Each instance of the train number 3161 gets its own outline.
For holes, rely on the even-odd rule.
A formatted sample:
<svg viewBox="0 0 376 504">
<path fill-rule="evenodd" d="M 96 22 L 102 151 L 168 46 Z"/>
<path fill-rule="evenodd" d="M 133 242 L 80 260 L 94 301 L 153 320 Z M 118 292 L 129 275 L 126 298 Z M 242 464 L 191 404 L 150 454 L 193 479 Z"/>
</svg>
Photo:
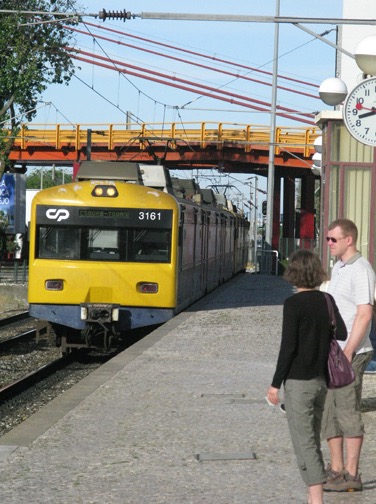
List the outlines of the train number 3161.
<svg viewBox="0 0 376 504">
<path fill-rule="evenodd" d="M 146 220 L 153 221 L 157 220 L 160 221 L 161 219 L 161 214 L 162 213 L 153 211 L 149 212 L 140 211 L 139 214 L 139 220 Z"/>
</svg>

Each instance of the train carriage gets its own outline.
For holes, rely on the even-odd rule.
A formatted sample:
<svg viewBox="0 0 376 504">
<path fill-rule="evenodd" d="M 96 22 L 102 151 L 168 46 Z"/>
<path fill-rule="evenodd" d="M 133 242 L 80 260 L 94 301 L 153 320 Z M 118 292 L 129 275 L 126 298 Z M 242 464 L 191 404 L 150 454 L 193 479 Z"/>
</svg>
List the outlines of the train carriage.
<svg viewBox="0 0 376 504">
<path fill-rule="evenodd" d="M 204 295 L 246 267 L 248 222 L 241 216 L 220 205 L 205 204 L 199 191 L 190 197 L 175 194 L 167 172 L 163 167 L 140 166 L 134 163 L 111 163 L 87 162 L 82 164 L 76 182 L 43 190 L 34 197 L 31 215 L 29 277 L 29 306 L 31 315 L 52 325 L 55 331 L 57 344 L 62 346 L 63 352 L 80 347 L 99 347 L 108 349 L 131 329 L 165 322 Z M 153 170 L 164 173 L 164 184 L 143 185 L 142 174 Z M 152 183 L 149 177 L 145 177 L 148 183 Z"/>
</svg>

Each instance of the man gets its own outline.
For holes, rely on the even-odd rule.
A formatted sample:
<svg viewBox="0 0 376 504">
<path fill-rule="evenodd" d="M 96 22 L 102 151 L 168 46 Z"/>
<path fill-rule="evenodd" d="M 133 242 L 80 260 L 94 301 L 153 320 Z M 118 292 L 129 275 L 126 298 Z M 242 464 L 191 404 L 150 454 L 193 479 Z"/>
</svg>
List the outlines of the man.
<svg viewBox="0 0 376 504">
<path fill-rule="evenodd" d="M 346 342 L 340 342 L 345 354 L 353 366 L 356 378 L 352 384 L 339 389 L 328 390 L 325 406 L 322 425 L 322 435 L 327 439 L 331 461 L 327 469 L 327 482 L 324 486 L 324 490 L 341 492 L 352 491 L 360 491 L 364 488 L 358 471 L 361 450 L 363 442 L 364 428 L 361 413 L 361 399 L 363 375 L 366 368 L 372 357 L 372 347 L 369 336 L 371 325 L 375 286 L 375 274 L 371 265 L 357 250 L 356 245 L 358 234 L 357 226 L 350 220 L 346 219 L 338 219 L 330 225 L 326 239 L 332 256 L 336 256 L 338 260 L 333 268 L 328 291 L 334 298 L 347 327 L 348 334 Z M 344 453 L 345 446 L 347 455 L 345 462 Z"/>
</svg>

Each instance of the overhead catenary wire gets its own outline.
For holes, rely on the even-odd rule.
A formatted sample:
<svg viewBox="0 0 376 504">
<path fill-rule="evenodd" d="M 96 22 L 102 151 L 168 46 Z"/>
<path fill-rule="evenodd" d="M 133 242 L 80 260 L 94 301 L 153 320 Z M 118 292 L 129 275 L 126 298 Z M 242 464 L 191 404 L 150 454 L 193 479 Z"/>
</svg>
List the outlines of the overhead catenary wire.
<svg viewBox="0 0 376 504">
<path fill-rule="evenodd" d="M 221 63 L 254 72 L 262 73 L 271 77 L 273 73 L 270 71 L 263 70 L 258 67 L 253 67 L 225 59 L 220 58 L 214 55 L 209 55 L 199 52 L 168 44 L 136 35 L 126 32 L 94 24 L 95 23 L 85 22 L 85 24 L 99 29 L 115 33 L 125 37 L 129 37 L 156 45 L 161 46 L 177 51 L 208 59 L 213 61 L 217 61 Z M 318 89 L 319 85 L 312 82 L 302 80 L 280 74 L 276 75 L 280 79 L 282 79 L 312 87 Z M 319 36 L 330 33 L 328 30 Z"/>
<path fill-rule="evenodd" d="M 116 40 L 96 34 L 95 37 L 102 40 L 151 54 L 161 57 L 204 69 L 230 76 L 236 79 L 240 79 L 271 87 L 272 83 L 251 77 L 247 74 L 235 73 L 222 69 L 170 55 L 149 49 L 143 48 L 139 46 Z M 313 95 L 313 94 L 279 85 L 278 84 L 278 89 L 316 99 L 320 99 L 319 95 Z M 249 72 L 258 71 L 256 68 L 248 67 L 244 65 L 232 63 L 228 61 L 213 57 L 212 59 L 236 66 L 238 68 L 246 68 Z M 88 36 L 93 36 L 92 34 L 77 28 L 66 26 L 65 28 L 80 34 Z M 286 79 L 303 84 L 313 86 L 318 89 L 318 85 L 286 77 Z M 173 46 L 167 46 L 172 47 L 176 50 L 184 52 L 192 52 Z M 209 58 L 209 56 L 199 53 L 193 53 L 204 58 Z M 266 74 L 271 75 L 273 74 L 271 72 L 261 71 Z M 89 25 L 96 26 L 91 23 L 85 23 Z M 150 39 L 144 39 L 149 41 L 153 43 Z M 160 43 L 156 42 L 156 44 L 161 45 Z M 131 37 L 133 35 L 127 35 Z M 115 32 L 122 33 L 117 31 Z"/>
<path fill-rule="evenodd" d="M 142 91 L 131 81 L 122 73 L 123 76 L 127 79 L 128 83 L 138 91 L 139 95 L 141 94 L 147 98 L 160 105 L 166 106 L 168 104 L 161 102 L 150 96 L 146 93 Z M 110 61 L 110 57 L 105 49 L 101 45 L 97 40 L 95 35 L 91 33 L 90 28 L 86 28 L 91 36 L 96 42 L 101 51 L 107 56 Z M 82 23 L 86 26 L 87 23 Z M 65 27 L 68 28 L 70 27 Z"/>
<path fill-rule="evenodd" d="M 125 62 L 111 58 L 105 57 L 79 49 L 75 49 L 70 47 L 66 47 L 67 50 L 73 52 L 77 52 L 86 56 L 93 58 L 93 63 L 96 58 L 103 61 L 107 61 L 116 65 L 119 65 L 123 67 L 127 67 L 147 73 L 148 73 L 179 82 L 186 83 L 195 86 L 221 93 L 259 104 L 269 106 L 269 103 L 247 96 L 237 94 L 222 90 L 220 88 L 208 86 L 190 81 L 174 76 L 168 76 L 163 73 L 147 69 Z M 284 111 L 294 113 L 299 112 L 295 109 L 291 109 L 280 105 L 277 108 Z M 311 118 L 313 114 L 309 113 L 302 113 L 301 115 Z M 118 66 L 115 70 L 119 70 Z"/>
<path fill-rule="evenodd" d="M 82 21 L 87 30 L 87 32 L 80 30 L 79 33 L 92 36 L 105 55 L 107 53 L 97 39 L 97 37 L 101 38 L 90 30 L 90 26 L 100 29 L 119 34 L 123 36 L 131 36 L 139 40 L 144 40 L 150 43 L 152 43 L 186 53 L 191 53 L 200 57 L 210 59 L 228 65 L 230 65 L 243 68 L 251 72 L 260 70 L 256 68 L 231 62 L 222 58 L 215 57 L 194 51 L 190 51 L 186 49 L 179 48 L 170 44 L 165 44 L 142 37 L 136 36 L 123 32 L 109 28 L 103 28 L 102 26 Z M 139 88 L 134 82 L 128 78 L 124 71 L 120 72 L 127 80 L 130 84 L 138 90 L 139 96 L 142 95 L 148 98 L 154 102 L 154 104 L 159 104 L 164 107 L 164 111 L 168 108 L 177 109 L 187 109 L 186 105 L 192 103 L 201 97 L 210 95 L 205 93 L 201 93 L 193 89 L 188 90 L 200 95 L 195 100 L 191 100 L 183 106 L 171 105 L 160 101 L 150 96 Z M 284 78 L 293 82 L 316 87 L 316 85 L 311 82 L 309 82 L 280 75 L 279 78 Z M 315 96 L 295 89 L 283 88 L 287 91 L 297 94 L 301 93 L 312 98 L 319 98 Z M 271 109 L 258 108 L 254 108 L 255 111 L 262 113 L 270 113 Z M 293 112 L 300 116 L 313 117 L 313 114 L 307 114 L 296 110 Z M 234 80 L 240 78 L 247 77 L 242 74 L 227 73 L 234 76 Z M 294 121 L 304 122 L 307 123 L 307 121 L 302 121 L 300 118 L 284 116 Z M 116 44 L 119 45 L 120 41 L 104 37 L 104 39 Z M 266 75 L 271 75 L 271 73 L 261 69 L 260 72 Z M 208 66 L 207 69 L 217 71 L 219 70 Z M 216 88 L 219 89 L 228 85 L 228 83 Z M 186 60 L 182 60 L 182 62 L 191 64 L 192 63 Z M 228 103 L 235 104 L 234 100 L 229 100 Z M 72 27 L 66 25 L 66 28 L 71 29 Z M 138 47 L 131 46 L 138 50 L 140 48 Z M 216 98 L 212 93 L 211 98 Z M 111 59 L 107 54 L 109 61 L 111 61 Z M 266 85 L 270 85 L 270 83 L 263 83 Z M 270 103 L 266 105 L 270 108 Z M 164 58 L 166 55 L 161 54 Z M 131 75 L 128 71 L 127 75 Z M 254 82 L 258 82 L 256 78 Z M 261 80 L 259 84 L 263 84 Z M 277 115 L 283 116 L 281 113 Z M 309 124 L 313 124 L 310 120 Z M 293 110 L 295 109 L 286 109 L 287 110 Z M 244 106 L 242 103 L 240 106 Z M 193 83 L 196 88 L 197 86 Z"/>
<path fill-rule="evenodd" d="M 118 60 L 113 60 L 79 50 L 76 49 L 72 53 L 72 58 L 88 63 L 119 72 L 173 87 L 187 91 L 191 91 L 206 96 L 260 111 L 266 112 L 270 112 L 270 104 L 244 96 L 228 92 L 212 87 L 194 83 L 180 78 L 166 76 L 160 72 L 156 72 L 122 62 Z M 308 114 L 304 113 L 299 116 L 292 116 L 286 112 L 295 113 L 299 113 L 298 111 L 277 105 L 276 110 L 276 115 L 308 124 L 313 124 L 313 114 Z M 108 62 L 108 64 L 79 56 L 78 54 L 83 54 L 87 56 Z M 124 66 L 129 68 L 120 68 L 116 65 Z M 175 82 L 169 82 L 165 79 L 170 79 Z M 259 105 L 251 105 L 256 102 Z M 73 50 L 71 47 L 66 50 Z M 155 76 L 146 75 L 148 73 Z M 138 69 L 138 72 L 133 71 Z"/>
</svg>

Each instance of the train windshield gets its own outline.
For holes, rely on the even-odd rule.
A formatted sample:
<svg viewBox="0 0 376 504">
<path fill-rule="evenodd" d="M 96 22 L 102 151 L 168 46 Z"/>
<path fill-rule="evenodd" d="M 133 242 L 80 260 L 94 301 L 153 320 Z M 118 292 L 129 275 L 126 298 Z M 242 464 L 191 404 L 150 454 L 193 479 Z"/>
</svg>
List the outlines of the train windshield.
<svg viewBox="0 0 376 504">
<path fill-rule="evenodd" d="M 37 227 L 37 243 L 36 257 L 44 259 L 96 261 L 131 262 L 157 262 L 168 263 L 171 259 L 171 230 L 160 228 L 156 229 L 130 228 L 113 228 L 42 225 Z"/>
</svg>

